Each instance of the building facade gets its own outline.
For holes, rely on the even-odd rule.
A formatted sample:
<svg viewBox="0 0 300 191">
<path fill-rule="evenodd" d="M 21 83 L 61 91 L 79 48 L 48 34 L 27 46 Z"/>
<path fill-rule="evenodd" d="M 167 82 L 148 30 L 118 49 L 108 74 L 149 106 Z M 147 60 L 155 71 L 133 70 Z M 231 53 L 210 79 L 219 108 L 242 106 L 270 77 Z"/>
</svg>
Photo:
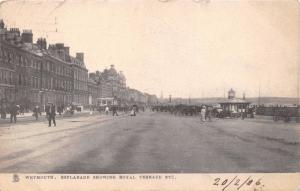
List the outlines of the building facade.
<svg viewBox="0 0 300 191">
<path fill-rule="evenodd" d="M 146 93 L 141 92 L 135 89 L 130 88 L 126 86 L 126 78 L 122 71 L 118 72 L 112 64 L 109 69 L 104 69 L 102 72 L 98 71 L 89 74 L 89 78 L 96 82 L 97 86 L 92 86 L 95 90 L 98 89 L 98 100 L 102 101 L 106 103 L 106 99 L 109 100 L 115 100 L 118 105 L 123 106 L 127 106 L 135 104 L 144 106 L 147 105 L 152 106 L 157 104 L 158 100 L 156 96 Z"/>
<path fill-rule="evenodd" d="M 0 99 L 4 106 L 4 102 L 11 103 L 13 102 L 20 105 L 26 109 L 30 109 L 35 105 L 44 105 L 50 102 L 58 106 L 63 106 L 74 103 L 84 106 L 88 104 L 88 71 L 85 66 L 83 58 L 83 53 L 77 53 L 76 57 L 72 57 L 69 53 L 69 47 L 65 47 L 63 43 L 59 43 L 47 46 L 46 38 L 39 38 L 36 43 L 33 43 L 33 33 L 29 30 L 24 30 L 22 35 L 18 28 L 6 29 L 2 20 L 0 20 Z"/>
<path fill-rule="evenodd" d="M 0 20 L 0 107 L 1 111 L 7 110 L 9 104 L 12 103 L 19 105 L 26 110 L 32 109 L 36 105 L 44 106 L 48 103 L 53 103 L 57 106 L 77 105 L 89 107 L 97 105 L 97 99 L 102 98 L 107 98 L 117 100 L 118 105 L 126 105 L 136 103 L 145 104 L 154 103 L 156 96 L 143 93 L 137 90 L 126 87 L 126 79 L 122 71 L 118 72 L 113 65 L 101 72 L 89 73 L 84 61 L 84 53 L 76 53 L 75 58 L 69 54 L 70 48 L 61 43 L 51 44 L 47 47 L 47 42 L 45 38 L 38 38 L 36 42 L 33 42 L 33 34 L 31 30 L 23 30 L 22 32 L 17 28 L 6 29 L 3 20 Z"/>
<path fill-rule="evenodd" d="M 99 98 L 111 98 L 117 101 L 121 105 L 126 103 L 126 79 L 123 73 L 124 72 L 117 72 L 114 66 L 115 65 L 111 65 L 109 69 L 106 69 L 102 72 L 97 71 L 94 73 L 90 73 L 90 77 L 92 77 L 97 83 L 99 87 L 101 94 L 100 96 L 99 94 Z"/>
</svg>

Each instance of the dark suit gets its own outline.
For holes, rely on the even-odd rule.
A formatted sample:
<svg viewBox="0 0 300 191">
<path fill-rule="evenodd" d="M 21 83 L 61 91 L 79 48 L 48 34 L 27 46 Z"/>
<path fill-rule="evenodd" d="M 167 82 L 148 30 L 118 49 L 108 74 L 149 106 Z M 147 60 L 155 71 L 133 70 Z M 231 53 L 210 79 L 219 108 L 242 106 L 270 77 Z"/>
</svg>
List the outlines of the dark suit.
<svg viewBox="0 0 300 191">
<path fill-rule="evenodd" d="M 54 106 L 50 106 L 46 108 L 46 112 L 48 117 L 49 125 L 50 128 L 51 126 L 51 122 L 52 120 L 55 127 L 56 125 L 55 117 L 56 113 L 55 110 L 55 106 L 53 105 Z"/>
<path fill-rule="evenodd" d="M 10 108 L 10 121 L 12 124 L 14 118 L 14 122 L 15 124 L 17 119 L 16 115 L 17 117 L 18 107 L 16 105 L 12 105 Z"/>
</svg>

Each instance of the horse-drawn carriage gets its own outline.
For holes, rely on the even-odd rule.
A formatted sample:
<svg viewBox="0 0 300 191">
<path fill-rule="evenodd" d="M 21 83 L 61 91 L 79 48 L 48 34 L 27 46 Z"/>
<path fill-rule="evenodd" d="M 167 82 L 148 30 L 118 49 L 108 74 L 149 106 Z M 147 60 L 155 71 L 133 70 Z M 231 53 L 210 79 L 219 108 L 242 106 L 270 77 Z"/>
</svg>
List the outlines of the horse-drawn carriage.
<svg viewBox="0 0 300 191">
<path fill-rule="evenodd" d="M 282 120 L 286 122 L 288 122 L 293 118 L 295 118 L 299 120 L 300 116 L 300 108 L 298 107 L 289 107 L 285 106 L 281 107 L 279 106 L 275 106 L 267 107 L 261 106 L 257 108 L 257 114 L 260 115 L 269 116 L 273 116 L 273 120 L 276 121 Z"/>
</svg>

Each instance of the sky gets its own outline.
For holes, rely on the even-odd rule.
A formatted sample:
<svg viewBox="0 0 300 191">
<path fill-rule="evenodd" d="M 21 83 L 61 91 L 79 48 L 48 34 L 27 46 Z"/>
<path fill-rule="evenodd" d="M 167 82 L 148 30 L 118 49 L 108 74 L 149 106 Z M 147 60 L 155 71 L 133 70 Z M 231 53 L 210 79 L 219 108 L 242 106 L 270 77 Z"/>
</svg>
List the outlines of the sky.
<svg viewBox="0 0 300 191">
<path fill-rule="evenodd" d="M 164 96 L 190 98 L 205 97 L 221 97 L 232 87 L 240 98 L 244 91 L 247 97 L 258 97 L 259 87 L 261 96 L 292 97 L 297 97 L 297 79 L 299 79 L 300 62 L 299 29 L 299 3 L 295 1 L 230 1 L 198 0 L 198 4 L 192 0 L 171 0 L 164 2 L 157 0 L 79 0 L 8 0 L 1 4 L 0 15 L 8 27 L 18 27 L 22 29 L 32 29 L 35 41 L 38 37 L 46 37 L 49 44 L 62 42 L 71 47 L 70 51 L 73 56 L 77 52 L 85 52 L 85 63 L 90 72 L 107 68 L 113 63 L 117 70 L 122 70 L 127 79 L 127 85 L 133 88 L 160 96 L 162 91 Z"/>
</svg>

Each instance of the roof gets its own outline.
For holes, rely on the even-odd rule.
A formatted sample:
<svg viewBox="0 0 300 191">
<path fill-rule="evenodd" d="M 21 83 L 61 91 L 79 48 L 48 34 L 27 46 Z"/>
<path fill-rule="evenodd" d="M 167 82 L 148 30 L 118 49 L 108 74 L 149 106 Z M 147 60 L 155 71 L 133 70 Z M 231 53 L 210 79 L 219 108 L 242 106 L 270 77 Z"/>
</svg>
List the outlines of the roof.
<svg viewBox="0 0 300 191">
<path fill-rule="evenodd" d="M 86 66 L 85 66 L 84 62 L 81 61 L 75 57 L 71 56 L 70 57 L 70 61 L 71 63 L 84 69 L 86 69 Z"/>
<path fill-rule="evenodd" d="M 44 52 L 38 48 L 36 44 L 30 43 L 24 43 L 22 47 L 21 48 L 30 52 L 34 54 L 39 56 L 43 56 L 44 54 Z"/>
</svg>

